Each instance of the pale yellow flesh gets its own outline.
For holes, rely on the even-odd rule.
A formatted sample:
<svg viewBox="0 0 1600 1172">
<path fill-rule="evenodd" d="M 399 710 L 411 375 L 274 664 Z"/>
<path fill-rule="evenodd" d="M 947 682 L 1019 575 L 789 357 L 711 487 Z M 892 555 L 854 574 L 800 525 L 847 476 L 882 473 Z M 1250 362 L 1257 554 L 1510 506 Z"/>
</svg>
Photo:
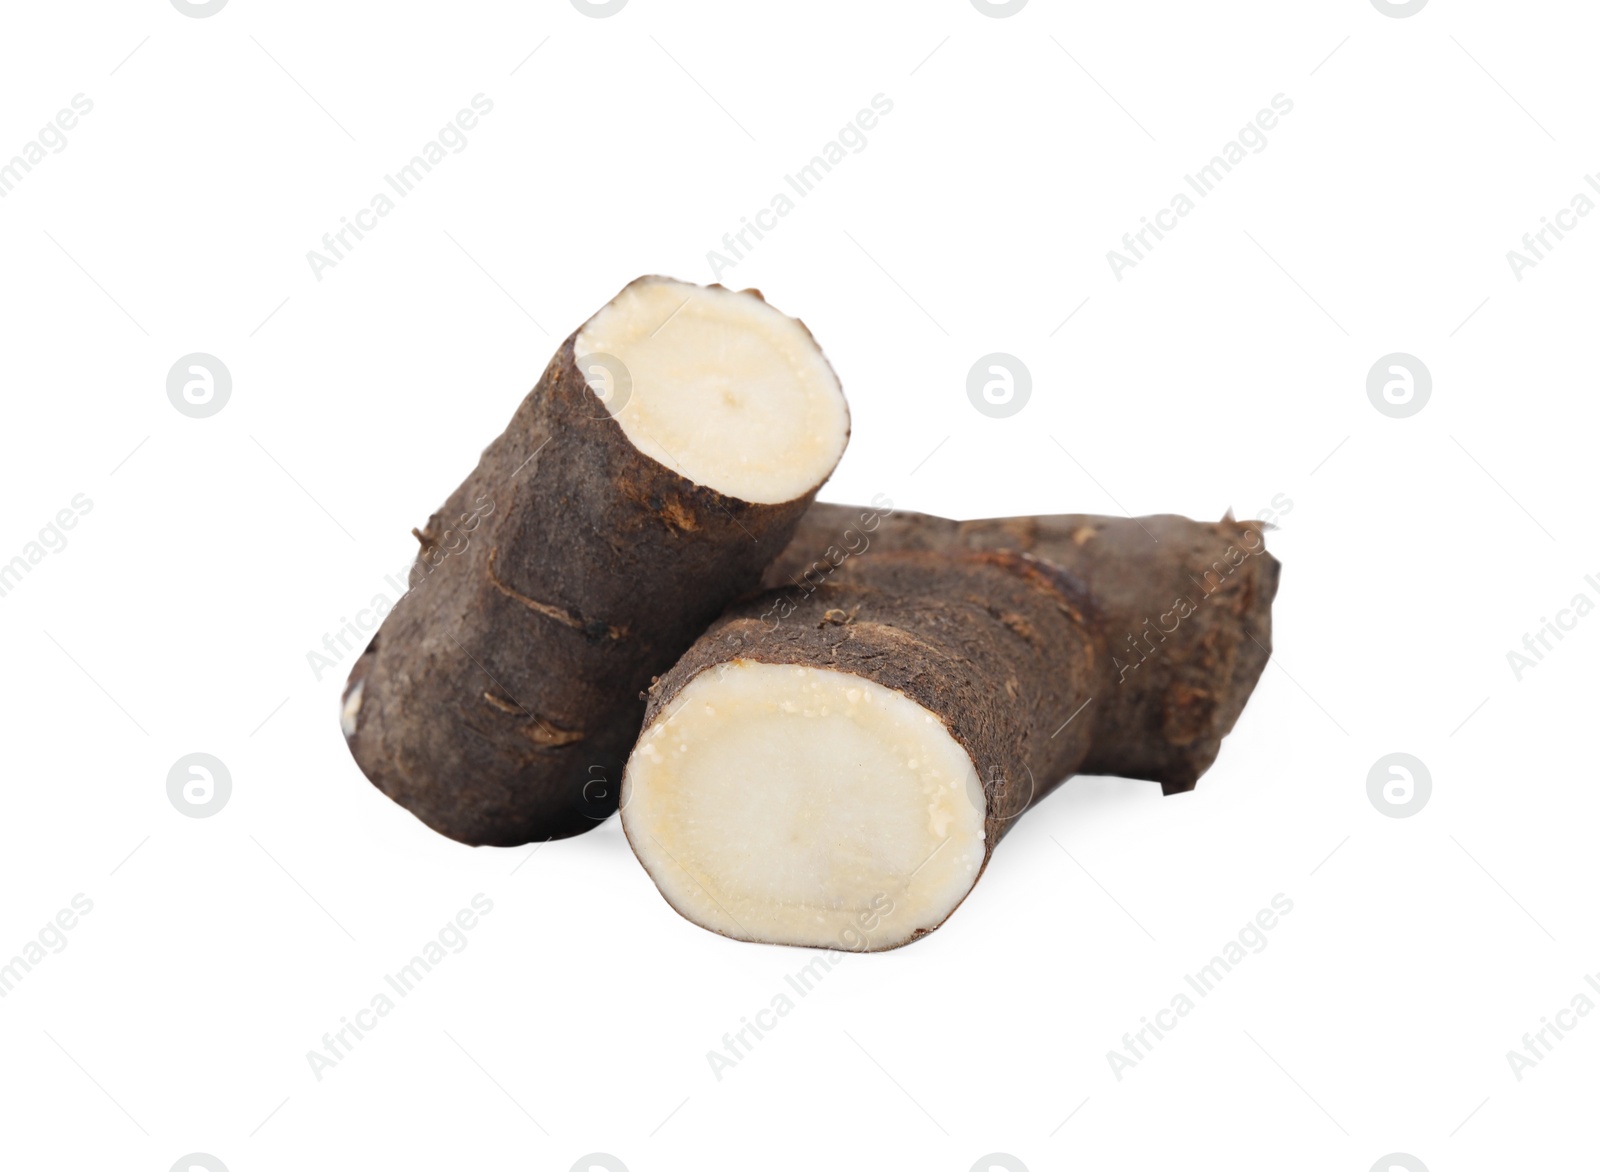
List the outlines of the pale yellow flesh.
<svg viewBox="0 0 1600 1172">
<path fill-rule="evenodd" d="M 690 480 L 736 498 L 759 504 L 791 501 L 816 488 L 836 466 L 848 436 L 848 414 L 836 377 L 807 329 L 754 295 L 659 278 L 633 283 L 581 328 L 575 346 L 580 366 L 630 440 L 642 452 Z M 614 372 L 588 358 L 602 354 L 620 360 L 631 385 L 626 394 L 613 393 Z"/>
<path fill-rule="evenodd" d="M 843 671 L 737 660 L 699 674 L 644 733 L 626 768 L 621 812 L 628 838 L 667 901 L 692 922 L 737 938 L 852 950 L 888 949 L 938 925 L 972 888 L 984 860 L 983 794 L 974 763 L 936 716 L 901 693 Z"/>
</svg>

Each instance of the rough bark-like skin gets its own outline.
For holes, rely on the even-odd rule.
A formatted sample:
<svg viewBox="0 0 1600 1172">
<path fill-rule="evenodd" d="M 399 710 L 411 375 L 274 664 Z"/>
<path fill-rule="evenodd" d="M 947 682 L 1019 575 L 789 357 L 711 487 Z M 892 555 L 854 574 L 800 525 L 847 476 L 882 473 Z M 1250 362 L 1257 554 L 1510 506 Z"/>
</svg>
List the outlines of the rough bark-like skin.
<svg viewBox="0 0 1600 1172">
<path fill-rule="evenodd" d="M 736 660 L 827 668 L 863 677 L 902 693 L 940 718 L 973 760 L 985 791 L 985 862 L 1016 817 L 1076 772 L 1090 749 L 1094 725 L 1086 718 L 1070 719 L 1089 698 L 1106 690 L 1110 667 L 1093 604 L 1073 576 L 1045 562 L 1005 552 L 944 554 L 910 552 L 849 561 L 782 619 L 770 612 L 781 591 L 741 603 L 722 616 L 650 690 L 644 727 L 649 728 L 696 675 Z"/>
<path fill-rule="evenodd" d="M 435 830 L 467 844 L 504 846 L 576 835 L 597 825 L 616 809 L 622 769 L 645 712 L 640 693 L 681 655 L 730 600 L 755 588 L 763 569 L 783 547 L 816 490 L 781 505 L 745 502 L 695 484 L 635 449 L 575 365 L 576 331 L 559 350 L 504 432 L 484 451 L 476 469 L 428 522 L 411 585 L 352 672 L 345 696 L 361 688 L 349 748 L 371 782 Z"/>
<path fill-rule="evenodd" d="M 955 521 L 929 515 L 818 503 L 807 512 L 789 548 L 767 571 L 763 584 L 781 589 L 778 610 L 854 563 L 891 551 L 1002 550 L 1030 554 L 1066 569 L 1083 581 L 1101 612 L 1106 645 L 1113 660 L 1108 685 L 1092 704 L 1096 733 L 1082 771 L 1159 781 L 1167 794 L 1190 790 L 1213 761 L 1263 671 L 1271 649 L 1271 605 L 1278 586 L 1279 563 L 1266 551 L 1262 523 L 1230 519 L 1208 524 L 1169 514 L 1139 518 L 1069 515 Z"/>
</svg>

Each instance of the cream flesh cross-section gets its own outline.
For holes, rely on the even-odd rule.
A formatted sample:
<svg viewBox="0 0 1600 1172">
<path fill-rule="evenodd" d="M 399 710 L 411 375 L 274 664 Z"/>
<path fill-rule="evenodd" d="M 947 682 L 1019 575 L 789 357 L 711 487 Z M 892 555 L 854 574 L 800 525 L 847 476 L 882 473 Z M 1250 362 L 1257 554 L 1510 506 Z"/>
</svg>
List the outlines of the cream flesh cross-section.
<svg viewBox="0 0 1600 1172">
<path fill-rule="evenodd" d="M 700 926 L 741 939 L 856 950 L 889 949 L 939 925 L 974 885 L 984 860 L 984 796 L 971 758 L 934 714 L 898 692 L 844 671 L 737 660 L 696 676 L 643 735 L 628 764 L 623 787 L 623 823 L 632 845 L 669 903 Z"/>
<path fill-rule="evenodd" d="M 836 377 L 806 328 L 751 294 L 657 278 L 635 282 L 585 324 L 575 340 L 577 361 L 635 448 L 688 479 L 732 497 L 756 503 L 783 503 L 813 489 L 836 464 L 848 437 L 848 415 Z M 592 359 L 605 355 L 620 362 L 625 374 Z"/>
</svg>

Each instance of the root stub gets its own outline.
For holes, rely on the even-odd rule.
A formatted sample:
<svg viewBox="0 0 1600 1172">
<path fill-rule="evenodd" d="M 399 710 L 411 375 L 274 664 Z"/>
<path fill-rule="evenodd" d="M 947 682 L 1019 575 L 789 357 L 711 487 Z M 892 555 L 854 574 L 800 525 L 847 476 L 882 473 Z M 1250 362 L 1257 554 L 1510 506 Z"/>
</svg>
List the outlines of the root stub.
<svg viewBox="0 0 1600 1172">
<path fill-rule="evenodd" d="M 1091 744 L 1092 721 L 1066 721 L 1105 686 L 1108 663 L 1088 602 L 1065 574 L 1010 554 L 943 556 L 902 554 L 854 563 L 777 624 L 764 616 L 770 598 L 759 598 L 725 615 L 653 689 L 643 731 L 623 784 L 623 826 L 634 849 L 667 901 L 690 921 L 737 939 L 859 950 L 894 948 L 935 929 L 971 890 L 995 845 L 1015 818 L 1077 768 Z"/>
<path fill-rule="evenodd" d="M 676 660 L 731 599 L 751 591 L 842 454 L 849 420 L 834 374 L 806 329 L 753 295 L 652 277 L 633 282 L 565 342 L 477 467 L 422 531 L 410 585 L 351 674 L 341 717 L 348 744 L 360 768 L 376 786 L 438 832 L 470 844 L 512 845 L 581 833 L 614 812 L 623 762 L 644 714 L 641 691 Z"/>
</svg>

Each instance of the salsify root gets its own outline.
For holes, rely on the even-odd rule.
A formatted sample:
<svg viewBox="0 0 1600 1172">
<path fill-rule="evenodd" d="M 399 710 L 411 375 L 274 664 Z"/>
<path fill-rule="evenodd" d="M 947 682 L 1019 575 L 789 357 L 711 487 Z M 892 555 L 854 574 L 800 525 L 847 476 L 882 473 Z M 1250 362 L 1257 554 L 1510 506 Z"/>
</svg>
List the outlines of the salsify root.
<svg viewBox="0 0 1600 1172">
<path fill-rule="evenodd" d="M 849 418 L 836 377 L 809 332 L 755 295 L 649 277 L 633 282 L 563 343 L 507 428 L 423 531 L 410 586 L 355 667 L 344 693 L 344 727 L 350 751 L 373 784 L 438 832 L 470 844 L 512 845 L 581 833 L 615 812 L 622 767 L 643 715 L 642 689 L 673 663 L 731 600 L 754 589 L 843 452 Z"/>
</svg>

